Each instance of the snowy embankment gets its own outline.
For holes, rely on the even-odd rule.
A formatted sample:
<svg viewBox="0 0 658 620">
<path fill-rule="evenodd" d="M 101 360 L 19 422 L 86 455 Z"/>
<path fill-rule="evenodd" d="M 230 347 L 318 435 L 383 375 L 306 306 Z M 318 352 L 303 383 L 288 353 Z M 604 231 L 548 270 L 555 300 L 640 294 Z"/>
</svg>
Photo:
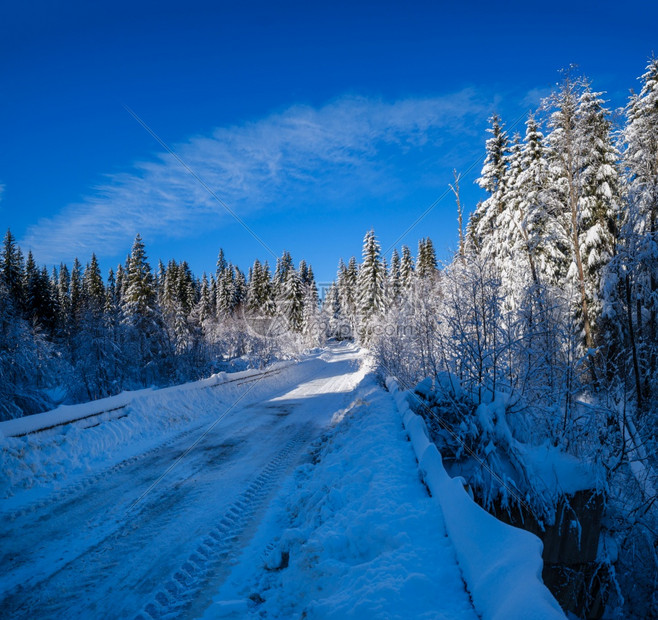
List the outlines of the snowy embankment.
<svg viewBox="0 0 658 620">
<path fill-rule="evenodd" d="M 434 444 L 429 441 L 429 434 L 422 418 L 410 410 L 405 392 L 400 391 L 395 378 L 387 378 L 387 387 L 394 397 L 417 458 L 422 478 L 442 511 L 447 531 L 455 549 L 459 563 L 476 609 L 483 619 L 537 618 L 542 620 L 563 619 L 564 615 L 556 601 L 541 580 L 542 564 L 542 543 L 534 534 L 502 523 L 471 500 L 459 478 L 451 479 L 444 468 L 440 454 Z"/>
<path fill-rule="evenodd" d="M 215 414 L 246 391 L 250 400 L 258 396 L 269 383 L 257 381 L 262 377 L 268 378 L 288 369 L 294 362 L 276 362 L 264 371 L 252 369 L 234 373 L 219 373 L 207 379 L 161 389 L 148 389 L 124 392 L 115 396 L 77 405 L 61 406 L 54 410 L 21 418 L 0 422 L 0 497 L 6 500 L 20 492 L 23 497 L 4 502 L 7 508 L 19 508 L 21 504 L 46 495 L 64 481 L 69 482 L 77 477 L 87 475 L 100 467 L 105 468 L 150 448 L 191 422 L 204 419 L 214 412 L 208 408 L 216 407 Z M 249 384 L 248 390 L 239 386 Z"/>
<path fill-rule="evenodd" d="M 206 379 L 160 389 L 150 388 L 132 391 L 125 391 L 113 396 L 74 405 L 62 405 L 53 410 L 0 422 L 0 436 L 9 437 L 19 437 L 32 433 L 45 431 L 74 422 L 83 420 L 124 409 L 133 402 L 148 395 L 156 393 L 164 397 L 183 391 L 214 387 L 230 381 L 234 381 L 262 374 L 262 370 L 251 369 L 234 373 L 217 373 Z M 289 365 L 293 362 L 280 362 L 270 366 L 269 371 Z"/>
<path fill-rule="evenodd" d="M 418 476 L 414 455 L 401 424 L 392 398 L 369 372 L 352 395 L 352 404 L 335 414 L 330 428 L 309 454 L 308 463 L 300 466 L 280 491 L 247 548 L 207 610 L 204 618 L 238 618 L 251 617 L 324 619 L 373 618 L 401 619 L 440 618 L 477 620 L 477 616 L 465 588 L 451 541 L 447 536 L 439 506 L 429 497 Z"/>
</svg>

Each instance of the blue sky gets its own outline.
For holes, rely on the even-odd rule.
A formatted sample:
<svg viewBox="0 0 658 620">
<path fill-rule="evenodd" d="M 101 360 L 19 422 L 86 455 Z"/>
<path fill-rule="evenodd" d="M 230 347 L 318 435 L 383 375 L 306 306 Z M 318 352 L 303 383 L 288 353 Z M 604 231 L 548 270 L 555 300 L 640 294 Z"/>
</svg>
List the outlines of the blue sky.
<svg viewBox="0 0 658 620">
<path fill-rule="evenodd" d="M 385 249 L 405 242 L 415 249 L 419 237 L 431 235 L 441 256 L 447 258 L 457 239 L 454 199 L 448 193 L 417 226 L 398 239 L 424 211 L 446 192 L 454 168 L 463 172 L 476 165 L 462 181 L 462 201 L 471 209 L 482 195 L 474 184 L 483 150 L 487 117 L 495 110 L 522 131 L 523 117 L 559 79 L 558 70 L 575 62 L 615 107 L 623 105 L 657 44 L 658 5 L 644 2 L 495 3 L 401 2 L 143 2 L 46 2 L 2 3 L 0 22 L 0 226 L 13 229 L 24 250 L 32 249 L 40 263 L 71 262 L 76 254 L 84 263 L 95 250 L 105 269 L 124 259 L 136 232 L 142 232 L 153 265 L 158 258 L 188 260 L 196 273 L 213 270 L 219 246 L 245 270 L 256 257 L 270 262 L 285 249 L 313 264 L 319 280 L 333 279 L 338 258 L 359 254 L 363 233 L 373 226 Z M 219 202 L 225 203 L 257 235 L 262 244 L 233 219 Z M 177 159 L 166 151 L 153 134 L 176 153 Z M 149 133 L 126 108 L 131 109 L 153 133 Z M 197 179 L 214 191 L 217 201 Z"/>
</svg>

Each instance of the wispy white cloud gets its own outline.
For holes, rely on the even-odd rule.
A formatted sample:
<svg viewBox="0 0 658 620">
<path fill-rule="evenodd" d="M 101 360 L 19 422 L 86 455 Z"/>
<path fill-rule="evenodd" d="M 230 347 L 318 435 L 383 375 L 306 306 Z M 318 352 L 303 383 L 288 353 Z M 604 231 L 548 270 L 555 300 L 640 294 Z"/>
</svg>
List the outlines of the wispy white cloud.
<svg viewBox="0 0 658 620">
<path fill-rule="evenodd" d="M 540 106 L 543 100 L 551 95 L 552 91 L 551 87 L 543 87 L 539 88 L 534 88 L 529 90 L 521 100 L 520 105 L 530 110 L 535 110 Z"/>
<path fill-rule="evenodd" d="M 485 118 L 489 107 L 483 96 L 471 89 L 444 96 L 406 99 L 390 102 L 364 97 L 343 97 L 319 108 L 297 105 L 258 121 L 217 129 L 209 136 L 194 137 L 182 144 L 171 145 L 174 151 L 216 194 L 242 217 L 262 208 L 290 209 L 314 203 L 329 208 L 339 208 L 355 196 L 386 196 L 401 190 L 407 180 L 397 165 L 404 160 L 433 157 L 435 161 L 443 144 L 473 131 L 474 119 Z M 41 261 L 56 262 L 76 254 L 84 257 L 92 252 L 112 255 L 129 244 L 136 231 L 151 237 L 180 237 L 194 235 L 196 230 L 222 226 L 231 216 L 173 156 L 163 151 L 149 161 L 137 163 L 129 173 L 111 175 L 82 202 L 68 206 L 53 217 L 41 220 L 29 229 L 21 245 L 33 249 Z"/>
<path fill-rule="evenodd" d="M 0 202 L 2 201 L 4 192 L 6 187 L 1 181 L 0 183 Z"/>
</svg>

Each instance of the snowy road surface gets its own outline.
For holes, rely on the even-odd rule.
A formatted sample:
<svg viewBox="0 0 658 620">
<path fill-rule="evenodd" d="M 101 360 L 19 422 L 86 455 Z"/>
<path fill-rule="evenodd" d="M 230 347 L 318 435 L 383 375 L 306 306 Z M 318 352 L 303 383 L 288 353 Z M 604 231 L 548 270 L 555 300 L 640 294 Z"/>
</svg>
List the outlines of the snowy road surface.
<svg viewBox="0 0 658 620">
<path fill-rule="evenodd" d="M 165 403 L 156 393 L 131 408 L 124 419 L 108 420 L 90 429 L 62 428 L 32 437 L 4 439 L 3 468 L 9 468 L 13 458 L 36 464 L 30 474 L 4 471 L 3 528 L 1 534 L 0 610 L 3 618 L 202 617 L 242 617 L 248 614 L 282 617 L 475 617 L 439 512 L 419 481 L 413 454 L 394 411 L 392 400 L 371 378 L 356 347 L 338 346 L 264 376 L 254 376 L 222 386 L 169 392 Z M 65 461 L 81 447 L 95 458 Z M 173 410 L 186 412 L 172 425 Z"/>
</svg>

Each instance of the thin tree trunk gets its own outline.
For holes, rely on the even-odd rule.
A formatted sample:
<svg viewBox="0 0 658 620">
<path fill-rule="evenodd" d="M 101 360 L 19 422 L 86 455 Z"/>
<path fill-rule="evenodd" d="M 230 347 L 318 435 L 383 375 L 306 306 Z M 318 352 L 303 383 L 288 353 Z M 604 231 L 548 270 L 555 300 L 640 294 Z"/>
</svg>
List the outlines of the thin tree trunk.
<svg viewBox="0 0 658 620">
<path fill-rule="evenodd" d="M 574 255 L 578 273 L 580 294 L 581 298 L 581 305 L 585 335 L 585 342 L 588 349 L 593 348 L 593 340 L 587 300 L 584 272 L 579 244 L 578 223 L 578 215 L 577 200 L 572 178 L 569 178 L 569 187 L 571 210 L 572 237 L 574 249 Z"/>
<path fill-rule="evenodd" d="M 651 295 L 649 325 L 649 340 L 651 344 L 649 352 L 649 371 L 646 376 L 653 376 L 656 370 L 656 364 L 657 354 L 656 350 L 657 334 L 656 294 L 658 287 L 658 283 L 655 274 L 654 266 L 650 264 L 650 285 Z M 650 231 L 650 239 L 656 239 L 656 208 L 651 208 Z"/>
<path fill-rule="evenodd" d="M 458 215 L 459 237 L 459 254 L 462 259 L 464 258 L 465 254 L 463 227 L 463 211 L 460 199 L 460 191 L 459 184 L 460 176 L 454 168 L 453 172 L 455 180 L 454 186 L 450 184 L 450 187 L 455 195 L 456 199 Z"/>
<path fill-rule="evenodd" d="M 642 410 L 642 399 L 641 380 L 637 355 L 636 344 L 632 315 L 631 292 L 630 281 L 628 272 L 625 277 L 626 299 L 627 317 L 633 364 L 635 381 L 638 410 Z"/>
</svg>

